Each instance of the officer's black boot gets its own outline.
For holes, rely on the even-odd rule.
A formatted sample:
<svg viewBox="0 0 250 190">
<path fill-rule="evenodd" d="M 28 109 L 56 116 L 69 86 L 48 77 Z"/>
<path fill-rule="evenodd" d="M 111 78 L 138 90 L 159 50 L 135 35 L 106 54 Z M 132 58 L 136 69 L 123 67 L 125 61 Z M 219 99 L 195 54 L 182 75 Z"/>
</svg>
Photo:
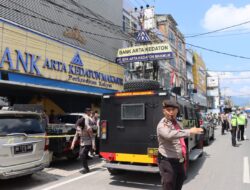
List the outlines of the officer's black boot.
<svg viewBox="0 0 250 190">
<path fill-rule="evenodd" d="M 89 173 L 90 171 L 88 166 L 87 161 L 86 159 L 83 159 L 83 170 L 81 170 L 81 173 L 86 174 L 84 173 Z"/>
</svg>

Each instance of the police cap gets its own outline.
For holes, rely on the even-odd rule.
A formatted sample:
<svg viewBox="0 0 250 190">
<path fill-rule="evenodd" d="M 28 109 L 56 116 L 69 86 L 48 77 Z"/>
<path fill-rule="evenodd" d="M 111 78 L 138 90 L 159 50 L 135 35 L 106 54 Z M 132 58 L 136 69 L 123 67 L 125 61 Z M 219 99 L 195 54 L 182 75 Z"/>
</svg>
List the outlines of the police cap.
<svg viewBox="0 0 250 190">
<path fill-rule="evenodd" d="M 85 108 L 85 113 L 88 112 L 92 111 L 91 110 L 91 108 Z"/>
<path fill-rule="evenodd" d="M 162 104 L 163 106 L 163 108 L 171 107 L 174 108 L 178 108 L 179 110 L 179 106 L 176 101 L 172 100 L 164 100 Z"/>
</svg>

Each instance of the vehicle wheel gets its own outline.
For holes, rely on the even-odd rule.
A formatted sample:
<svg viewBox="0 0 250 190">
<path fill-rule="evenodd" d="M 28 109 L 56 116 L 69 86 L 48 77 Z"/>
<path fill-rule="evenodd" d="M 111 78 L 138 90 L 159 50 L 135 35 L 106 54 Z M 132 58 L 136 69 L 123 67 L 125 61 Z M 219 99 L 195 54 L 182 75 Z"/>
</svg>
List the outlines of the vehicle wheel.
<svg viewBox="0 0 250 190">
<path fill-rule="evenodd" d="M 206 134 L 204 141 L 204 145 L 209 145 L 210 140 L 209 137 L 209 130 Z"/>
<path fill-rule="evenodd" d="M 200 159 L 203 155 L 203 151 L 199 156 Z"/>
<path fill-rule="evenodd" d="M 156 90 L 160 88 L 160 86 L 159 82 L 152 80 L 143 79 L 139 79 L 137 80 L 129 81 L 125 83 L 124 84 L 124 91 L 128 91 L 145 90 Z"/>
<path fill-rule="evenodd" d="M 121 170 L 108 168 L 109 173 L 112 175 L 118 175 L 122 173 L 122 171 Z"/>
<path fill-rule="evenodd" d="M 213 131 L 213 133 L 211 139 L 212 140 L 214 140 L 214 134 L 215 136 L 214 132 L 214 128 Z"/>
</svg>

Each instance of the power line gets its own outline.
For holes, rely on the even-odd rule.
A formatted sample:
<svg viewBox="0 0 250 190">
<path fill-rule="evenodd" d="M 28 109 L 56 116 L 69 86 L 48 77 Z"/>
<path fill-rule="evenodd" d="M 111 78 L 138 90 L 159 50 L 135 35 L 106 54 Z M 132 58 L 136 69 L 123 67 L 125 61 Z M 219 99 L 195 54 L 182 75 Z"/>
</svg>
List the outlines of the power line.
<svg viewBox="0 0 250 190">
<path fill-rule="evenodd" d="M 216 50 L 214 50 L 199 46 L 184 42 L 184 43 L 193 47 L 194 47 L 208 51 L 216 53 L 221 54 L 238 58 L 246 59 L 250 59 L 249 57 L 248 57 L 237 55 L 232 54 L 223 52 Z M 50 20 L 42 18 L 37 17 L 33 15 L 27 14 L 29 13 L 24 13 L 16 9 L 11 8 L 0 4 L 0 6 L 13 10 L 22 14 L 24 14 L 32 17 L 35 18 L 48 22 L 54 24 L 56 24 L 63 27 L 70 28 L 72 29 L 73 28 L 59 23 L 52 20 Z M 128 39 L 112 37 L 110 36 L 98 34 L 95 33 L 82 30 L 80 30 L 81 32 L 96 36 L 108 38 L 112 39 L 125 41 L 129 41 Z M 160 33 L 161 37 L 162 36 L 166 38 L 168 37 Z M 45 0 L 49 2 L 51 1 L 47 0 Z M 77 15 L 81 13 L 76 13 Z M 52 3 L 53 5 L 56 3 Z M 61 5 L 58 6 L 61 7 Z M 86 17 L 84 16 L 83 16 L 84 18 Z M 68 10 L 67 8 L 66 10 Z M 116 26 L 118 26 L 117 24 Z"/>
<path fill-rule="evenodd" d="M 68 9 L 68 8 L 56 3 L 50 0 L 42 0 L 49 3 L 55 6 L 65 10 L 71 13 L 73 13 L 81 17 L 89 20 L 93 22 L 95 22 L 100 25 L 104 27 L 113 32 L 114 31 L 120 32 L 119 33 L 127 36 L 127 34 L 122 31 L 122 28 L 124 27 L 115 24 L 110 21 L 108 23 L 107 21 L 105 22 L 104 20 L 108 20 L 102 17 L 102 19 L 94 17 L 92 17 L 88 15 L 82 13 L 76 12 L 70 9 Z M 114 30 L 111 30 L 112 29 Z"/>
<path fill-rule="evenodd" d="M 42 18 L 26 13 L 24 13 L 16 9 L 5 6 L 0 4 L 0 6 L 7 9 L 12 10 L 19 13 L 23 14 L 23 15 L 32 17 L 36 19 L 37 19 L 53 24 L 66 28 L 70 29 L 74 29 L 72 27 L 62 24 L 52 20 L 48 20 L 47 18 L 45 19 L 46 18 Z M 81 32 L 92 35 L 102 37 L 118 40 L 125 41 L 129 41 L 129 40 L 124 38 L 120 38 L 104 35 L 91 32 L 80 29 Z"/>
<path fill-rule="evenodd" d="M 250 78 L 250 77 L 220 77 L 220 80 L 240 80 L 245 79 L 249 80 Z"/>
<path fill-rule="evenodd" d="M 132 0 L 128 0 L 127 2 L 131 5 L 133 6 L 131 7 L 136 7 L 136 6 Z"/>
<path fill-rule="evenodd" d="M 247 22 L 243 22 L 238 24 L 223 28 L 219 29 L 204 33 L 202 33 L 194 35 L 187 36 L 184 38 L 190 38 L 200 36 L 209 34 L 214 33 L 225 30 L 236 27 L 250 23 L 250 21 L 245 21 Z"/>
<path fill-rule="evenodd" d="M 219 71 L 211 70 L 207 70 L 205 71 L 212 72 L 219 72 L 223 73 L 223 72 L 227 73 L 228 71 L 228 73 L 235 72 L 250 72 L 250 70 L 233 70 L 235 71 L 229 70 Z"/>
<path fill-rule="evenodd" d="M 144 5 L 148 5 L 149 4 L 145 1 L 147 0 L 141 0 L 146 4 Z"/>
<path fill-rule="evenodd" d="M 227 95 L 225 96 L 236 97 L 245 97 L 243 96 L 248 97 L 250 96 L 250 94 L 241 94 L 237 95 Z"/>
<path fill-rule="evenodd" d="M 240 56 L 242 55 L 237 55 L 229 53 L 223 52 L 220 51 L 207 48 L 195 45 L 185 42 L 183 42 L 184 44 L 194 47 L 208 51 L 213 52 L 219 54 L 221 54 L 233 57 L 244 59 L 250 59 L 250 57 Z M 168 36 L 161 34 L 157 34 L 159 35 L 165 37 L 163 38 L 168 38 Z"/>
<path fill-rule="evenodd" d="M 242 55 L 237 55 L 229 53 L 223 52 L 216 50 L 214 50 L 207 48 L 195 45 L 185 42 L 184 43 L 190 46 L 194 47 L 208 51 L 213 52 L 219 54 L 221 54 L 237 58 L 246 59 L 250 59 L 250 57 L 240 56 Z"/>
<path fill-rule="evenodd" d="M 202 37 L 204 38 L 204 37 L 208 38 L 212 38 L 225 37 L 234 36 L 238 36 L 250 34 L 250 32 L 244 32 L 240 33 L 233 33 L 229 34 L 231 33 L 222 35 L 207 36 L 199 36 Z"/>
<path fill-rule="evenodd" d="M 135 0 L 135 2 L 139 5 L 137 6 L 141 6 L 141 4 L 137 1 L 139 0 Z"/>
</svg>

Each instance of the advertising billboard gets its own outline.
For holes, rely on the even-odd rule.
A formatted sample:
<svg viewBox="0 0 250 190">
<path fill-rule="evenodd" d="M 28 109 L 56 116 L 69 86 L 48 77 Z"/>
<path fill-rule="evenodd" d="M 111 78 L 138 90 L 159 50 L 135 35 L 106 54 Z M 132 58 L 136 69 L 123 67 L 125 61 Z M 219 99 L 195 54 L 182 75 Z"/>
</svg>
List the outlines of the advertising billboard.
<svg viewBox="0 0 250 190">
<path fill-rule="evenodd" d="M 218 77 L 207 77 L 207 87 L 218 87 L 219 85 L 219 81 Z"/>
<path fill-rule="evenodd" d="M 219 96 L 219 90 L 217 87 L 216 89 L 208 90 L 207 91 L 207 96 Z"/>
<path fill-rule="evenodd" d="M 196 53 L 194 51 L 193 55 L 194 61 L 193 70 L 194 86 L 197 89 L 204 95 L 206 94 L 206 67 L 204 62 L 200 56 Z"/>
</svg>

